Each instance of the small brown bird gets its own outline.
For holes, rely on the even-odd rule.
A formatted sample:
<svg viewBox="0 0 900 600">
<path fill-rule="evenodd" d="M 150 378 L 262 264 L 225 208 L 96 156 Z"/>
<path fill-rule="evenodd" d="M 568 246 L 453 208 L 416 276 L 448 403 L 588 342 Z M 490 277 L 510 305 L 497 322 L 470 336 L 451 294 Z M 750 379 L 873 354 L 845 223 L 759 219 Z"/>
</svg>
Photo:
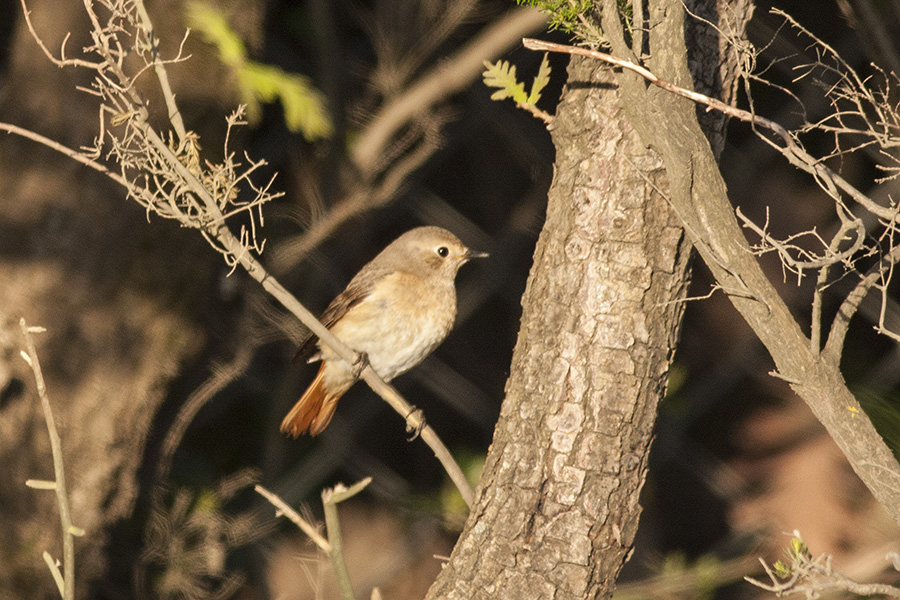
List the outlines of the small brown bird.
<svg viewBox="0 0 900 600">
<path fill-rule="evenodd" d="M 486 253 L 472 251 L 450 232 L 440 227 L 418 227 L 400 236 L 360 270 L 344 291 L 333 300 L 321 316 L 320 321 L 344 343 L 364 357 L 379 376 L 387 382 L 417 365 L 443 341 L 453 326 L 456 315 L 455 277 L 460 267 L 472 258 L 487 257 Z M 338 399 L 356 382 L 360 369 L 344 361 L 328 345 L 317 343 L 319 351 L 313 354 L 317 338 L 310 334 L 298 351 L 295 362 L 321 360 L 322 364 L 314 380 L 282 422 L 281 431 L 295 437 L 306 432 L 314 436 L 322 432 L 332 419 Z"/>
</svg>

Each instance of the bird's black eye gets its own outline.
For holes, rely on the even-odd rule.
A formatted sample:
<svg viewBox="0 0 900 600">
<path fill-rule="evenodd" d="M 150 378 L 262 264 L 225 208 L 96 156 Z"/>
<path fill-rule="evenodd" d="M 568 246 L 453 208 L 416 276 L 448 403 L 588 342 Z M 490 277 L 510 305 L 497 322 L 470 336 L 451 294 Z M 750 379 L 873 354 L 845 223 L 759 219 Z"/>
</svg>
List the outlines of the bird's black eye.
<svg viewBox="0 0 900 600">
<path fill-rule="evenodd" d="M 440 257 L 445 258 L 449 255 L 449 249 L 445 246 L 441 246 L 436 249 L 436 252 Z"/>
</svg>

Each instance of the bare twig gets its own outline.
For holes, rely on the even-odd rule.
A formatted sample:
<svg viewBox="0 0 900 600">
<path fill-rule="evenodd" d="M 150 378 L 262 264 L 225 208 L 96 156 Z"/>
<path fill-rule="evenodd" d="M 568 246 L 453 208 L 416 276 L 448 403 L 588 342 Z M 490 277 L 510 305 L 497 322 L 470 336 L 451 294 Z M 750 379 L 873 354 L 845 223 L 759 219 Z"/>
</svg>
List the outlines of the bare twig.
<svg viewBox="0 0 900 600">
<path fill-rule="evenodd" d="M 778 596 L 793 594 L 803 594 L 808 598 L 819 598 L 822 592 L 833 590 L 847 591 L 861 596 L 880 595 L 900 598 L 900 588 L 888 584 L 874 583 L 865 584 L 854 581 L 832 568 L 832 556 L 823 554 L 813 559 L 799 533 L 795 529 L 790 545 L 786 551 L 788 563 L 779 560 L 772 568 L 760 558 L 760 562 L 770 581 L 766 583 L 749 576 L 743 578 L 756 587 L 775 593 Z"/>
<path fill-rule="evenodd" d="M 866 233 L 862 220 L 852 217 L 841 196 L 845 194 L 878 218 L 891 234 L 900 221 L 900 211 L 896 205 L 882 206 L 860 191 L 822 161 L 828 158 L 816 158 L 809 154 L 798 141 L 797 134 L 764 117 L 729 105 L 717 99 L 681 87 L 661 79 L 642 65 L 601 52 L 526 38 L 522 43 L 531 50 L 560 52 L 598 59 L 614 66 L 634 72 L 660 88 L 727 115 L 774 133 L 783 143 L 777 144 L 764 135 L 759 136 L 788 159 L 790 163 L 812 175 L 823 190 L 833 199 L 841 225 L 829 244 L 813 230 L 794 235 L 783 241 L 774 239 L 764 227 L 756 226 L 737 209 L 737 216 L 762 238 L 762 245 L 755 249 L 759 252 L 773 250 L 778 253 L 784 267 L 802 277 L 803 269 L 820 269 L 812 304 L 813 320 L 810 342 L 816 353 L 821 343 L 821 293 L 827 284 L 829 267 L 841 263 L 850 271 L 861 256 L 870 256 L 876 252 L 876 247 L 865 245 Z M 801 77 L 818 68 L 829 73 L 837 80 L 825 91 L 835 110 L 818 123 L 808 123 L 800 129 L 800 133 L 819 130 L 842 136 L 852 135 L 863 136 L 864 140 L 847 149 L 838 148 L 829 156 L 836 156 L 871 146 L 877 146 L 884 157 L 896 163 L 892 150 L 900 146 L 900 113 L 890 100 L 891 78 L 882 72 L 887 89 L 879 93 L 871 91 L 864 80 L 831 48 L 782 11 L 772 10 L 792 26 L 811 38 L 824 55 L 831 57 L 835 66 L 826 65 L 821 60 L 806 66 Z M 882 261 L 865 275 L 855 291 L 846 299 L 833 324 L 826 347 L 830 353 L 841 349 L 849 320 L 868 290 L 875 286 L 885 295 L 897 261 L 892 242 Z M 793 243 L 798 237 L 815 236 L 825 248 L 823 255 L 815 255 Z M 900 342 L 900 334 L 889 331 L 881 318 L 875 328 L 884 335 Z M 885 180 L 900 175 L 900 167 L 881 166 L 889 174 Z M 841 244 L 851 231 L 855 234 L 851 245 L 840 251 Z M 855 118 L 863 125 L 857 128 L 847 122 Z M 882 314 L 887 305 L 886 296 L 882 302 Z"/>
<path fill-rule="evenodd" d="M 331 545 L 330 555 L 342 600 L 355 600 L 344 556 L 340 526 L 337 511 L 337 504 L 354 496 L 363 490 L 371 482 L 371 478 L 366 478 L 346 489 L 341 483 L 331 489 L 325 489 L 322 493 L 322 499 L 329 541 Z"/>
<path fill-rule="evenodd" d="M 52 63 L 59 67 L 71 66 L 78 67 L 83 67 L 93 69 L 102 68 L 103 62 L 93 62 L 76 59 L 67 59 L 65 55 L 65 47 L 71 35 L 70 33 L 66 35 L 61 44 L 60 53 L 60 58 L 56 58 L 49 50 L 35 31 L 33 24 L 30 18 L 30 12 L 27 7 L 26 0 L 20 0 L 26 25 L 30 33 L 35 40 L 41 50 Z"/>
<path fill-rule="evenodd" d="M 278 509 L 277 515 L 283 515 L 296 525 L 323 551 L 330 554 L 332 550 L 331 543 L 318 533 L 318 531 L 277 495 L 260 485 L 254 485 L 255 491 L 264 497 L 274 506 Z"/>
<path fill-rule="evenodd" d="M 842 262 L 848 262 L 862 247 L 865 240 L 866 232 L 861 219 L 845 220 L 838 232 L 834 236 L 832 244 L 826 245 L 814 231 L 806 232 L 792 236 L 788 240 L 782 241 L 773 238 L 768 232 L 766 227 L 761 228 L 743 214 L 739 206 L 735 213 L 746 227 L 756 233 L 763 241 L 763 247 L 759 250 L 764 252 L 768 249 L 774 249 L 781 259 L 782 263 L 801 275 L 804 269 L 816 269 Z M 804 235 L 813 235 L 825 246 L 826 254 L 821 256 L 817 256 L 793 243 L 793 240 Z M 842 251 L 838 251 L 836 246 L 840 244 L 852 230 L 856 233 L 855 238 L 851 246 Z M 804 259 L 794 258 L 792 251 L 806 258 Z"/>
<path fill-rule="evenodd" d="M 606 53 L 579 47 L 553 43 L 535 39 L 525 38 L 522 44 L 527 48 L 538 51 L 558 52 L 594 58 L 638 74 L 651 83 L 674 94 L 688 99 L 729 116 L 773 132 L 782 140 L 783 146 L 779 146 L 764 136 L 762 138 L 786 157 L 790 164 L 814 176 L 826 186 L 841 190 L 866 209 L 880 218 L 891 221 L 899 218 L 893 209 L 879 205 L 848 182 L 841 176 L 804 150 L 797 142 L 791 132 L 777 122 L 727 104 L 717 99 L 681 87 L 661 79 L 646 68 L 629 60 L 621 59 Z"/>
<path fill-rule="evenodd" d="M 260 485 L 255 485 L 255 490 L 278 509 L 278 514 L 283 515 L 293 522 L 321 549 L 329 555 L 335 575 L 342 600 L 355 600 L 343 550 L 341 531 L 337 510 L 337 504 L 351 498 L 365 489 L 372 480 L 370 476 L 347 488 L 341 484 L 331 488 L 323 490 L 321 495 L 323 504 L 328 539 L 323 538 L 316 529 L 312 526 L 278 496 Z"/>
<path fill-rule="evenodd" d="M 32 370 L 40 399 L 49 436 L 54 470 L 54 481 L 50 482 L 30 480 L 26 482 L 29 487 L 54 490 L 59 511 L 63 540 L 63 574 L 60 573 L 57 565 L 48 552 L 44 551 L 44 559 L 50 569 L 63 600 L 75 600 L 74 587 L 75 572 L 74 563 L 74 536 L 84 534 L 83 530 L 73 526 L 66 487 L 64 464 L 60 439 L 49 400 L 32 333 L 40 333 L 45 330 L 40 327 L 29 327 L 23 317 L 20 321 L 20 327 L 25 343 L 25 349 L 21 354 Z"/>
<path fill-rule="evenodd" d="M 531 114 L 536 118 L 542 121 L 547 125 L 552 124 L 554 119 L 552 115 L 539 108 L 535 104 L 528 102 L 519 102 L 516 106 L 521 109 L 525 110 Z"/>
<path fill-rule="evenodd" d="M 150 49 L 152 56 L 152 63 L 166 102 L 168 110 L 168 119 L 172 124 L 180 140 L 184 140 L 186 132 L 182 117 L 175 101 L 175 96 L 170 84 L 167 71 L 159 55 L 158 41 L 153 31 L 152 23 L 143 2 L 137 2 L 136 8 L 142 30 Z M 188 33 L 186 32 L 184 40 L 186 40 Z"/>
</svg>

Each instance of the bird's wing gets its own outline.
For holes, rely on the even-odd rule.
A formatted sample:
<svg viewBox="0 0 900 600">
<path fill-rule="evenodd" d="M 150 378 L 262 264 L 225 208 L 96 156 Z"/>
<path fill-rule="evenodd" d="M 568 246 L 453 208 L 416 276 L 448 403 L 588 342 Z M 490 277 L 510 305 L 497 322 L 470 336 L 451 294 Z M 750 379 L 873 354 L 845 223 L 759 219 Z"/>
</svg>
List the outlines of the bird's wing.
<svg viewBox="0 0 900 600">
<path fill-rule="evenodd" d="M 346 289 L 333 300 L 319 318 L 323 325 L 329 329 L 343 317 L 350 309 L 358 304 L 370 294 L 376 282 L 384 275 L 380 272 L 372 270 L 351 280 Z M 318 338 L 315 334 L 311 333 L 302 341 L 293 361 L 294 363 L 307 362 L 314 355 Z"/>
</svg>

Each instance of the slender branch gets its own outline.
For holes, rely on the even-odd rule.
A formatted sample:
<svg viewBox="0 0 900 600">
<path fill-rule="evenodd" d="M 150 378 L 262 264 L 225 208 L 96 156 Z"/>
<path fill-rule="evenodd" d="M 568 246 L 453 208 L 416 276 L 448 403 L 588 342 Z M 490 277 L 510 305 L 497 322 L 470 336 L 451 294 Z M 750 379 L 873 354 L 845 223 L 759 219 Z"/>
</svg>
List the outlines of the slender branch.
<svg viewBox="0 0 900 600">
<path fill-rule="evenodd" d="M 738 206 L 736 213 L 745 226 L 753 231 L 767 244 L 777 251 L 782 263 L 799 272 L 805 269 L 817 269 L 840 262 L 849 260 L 862 248 L 866 234 L 864 225 L 861 219 L 856 219 L 844 222 L 834 239 L 836 243 L 831 246 L 839 244 L 850 231 L 856 230 L 856 238 L 848 249 L 841 251 L 831 247 L 827 248 L 827 254 L 822 256 L 813 256 L 805 261 L 793 257 L 789 252 L 792 248 L 803 254 L 809 255 L 811 254 L 787 242 L 780 241 L 771 236 L 765 229 L 760 227 L 742 213 Z"/>
<path fill-rule="evenodd" d="M 60 143 L 30 130 L 11 124 L 0 122 L 0 131 L 5 131 L 36 142 L 54 150 L 105 175 L 117 183 L 126 188 L 132 194 L 133 186 L 120 174 L 110 171 L 109 168 L 98 161 Z"/>
<path fill-rule="evenodd" d="M 900 588 L 891 585 L 879 583 L 858 583 L 832 568 L 832 556 L 823 554 L 814 559 L 796 529 L 786 552 L 787 561 L 777 561 L 774 571 L 761 557 L 759 560 L 771 583 L 765 583 L 749 576 L 743 577 L 746 581 L 757 587 L 774 593 L 778 596 L 803 593 L 808 598 L 818 598 L 824 592 L 831 590 L 844 590 L 860 596 L 883 595 L 900 599 Z"/>
<path fill-rule="evenodd" d="M 536 118 L 542 121 L 547 125 L 553 124 L 553 116 L 541 109 L 531 102 L 521 102 L 516 104 L 517 108 L 523 109 L 531 114 Z"/>
<path fill-rule="evenodd" d="M 792 165 L 815 176 L 826 187 L 832 185 L 844 192 L 867 210 L 881 218 L 889 221 L 900 220 L 895 210 L 879 205 L 848 182 L 841 176 L 804 150 L 796 141 L 789 131 L 777 122 L 727 104 L 717 99 L 681 87 L 659 78 L 648 69 L 631 61 L 618 58 L 609 54 L 584 48 L 553 43 L 535 39 L 525 38 L 522 45 L 531 50 L 564 53 L 597 59 L 633 72 L 641 76 L 651 83 L 671 93 L 688 99 L 729 116 L 773 132 L 782 140 L 784 146 L 776 145 L 763 135 L 762 138 L 785 156 Z"/>
<path fill-rule="evenodd" d="M 58 568 L 51 568 L 51 572 L 58 585 L 61 597 L 65 600 L 75 600 L 74 588 L 75 573 L 74 562 L 74 538 L 77 533 L 83 533 L 80 529 L 75 527 L 72 522 L 66 487 L 64 466 L 61 443 L 50 404 L 32 333 L 39 333 L 45 330 L 39 327 L 29 327 L 23 317 L 19 324 L 25 342 L 26 350 L 21 354 L 32 369 L 43 411 L 49 435 L 55 478 L 53 487 L 55 491 L 63 537 L 63 570 L 61 586 Z M 47 561 L 49 554 L 45 552 L 44 559 L 55 567 L 51 560 Z"/>
<path fill-rule="evenodd" d="M 366 478 L 348 488 L 339 484 L 332 489 L 323 489 L 322 496 L 326 526 L 331 547 L 330 555 L 342 600 L 355 600 L 343 550 L 341 533 L 337 510 L 337 504 L 352 497 L 360 492 L 371 482 L 371 478 Z"/>
<path fill-rule="evenodd" d="M 140 19 L 140 23 L 148 42 L 151 46 L 151 50 L 153 58 L 153 66 L 163 94 L 168 110 L 168 118 L 174 127 L 180 141 L 186 137 L 186 131 L 180 111 L 175 100 L 175 96 L 168 79 L 167 71 L 159 56 L 159 49 L 157 39 L 154 33 L 151 20 L 142 1 L 135 4 Z"/>
<path fill-rule="evenodd" d="M 254 490 L 265 498 L 274 506 L 278 509 L 277 515 L 283 515 L 296 525 L 323 551 L 330 554 L 332 550 L 332 547 L 328 540 L 321 536 L 315 528 L 304 519 L 280 497 L 262 486 L 258 484 L 254 486 Z"/>
<path fill-rule="evenodd" d="M 253 256 L 252 251 L 262 252 L 262 245 L 255 242 L 255 219 L 248 230 L 242 228 L 239 240 L 228 228 L 222 208 L 234 202 L 229 192 L 222 195 L 221 188 L 215 185 L 215 178 L 221 175 L 234 181 L 224 189 L 228 190 L 249 173 L 237 177 L 226 147 L 226 163 L 211 171 L 204 171 L 200 163 L 195 136 L 185 134 L 178 144 L 169 145 L 149 123 L 149 111 L 123 68 L 124 53 L 116 37 L 119 26 L 104 28 L 93 10 L 93 0 L 82 0 L 93 27 L 94 46 L 90 47 L 105 60 L 102 64 L 76 64 L 95 70 L 98 95 L 116 106 L 127 128 L 123 141 L 112 137 L 113 153 L 122 168 L 121 174 L 114 173 L 97 161 L 45 137 L 12 125 L 0 124 L 0 129 L 31 139 L 64 154 L 104 174 L 125 187 L 128 193 L 151 211 L 167 218 L 175 218 L 184 226 L 197 229 L 231 266 L 240 265 L 318 337 L 348 363 L 356 362 L 357 354 L 341 342 L 267 272 Z M 394 388 L 383 381 L 369 366 L 362 373 L 363 379 L 405 419 L 410 429 L 421 432 L 423 440 L 431 447 L 470 507 L 473 493 L 463 473 L 437 435 L 425 424 L 420 412 L 407 403 Z M 165 63 L 154 54 L 152 64 L 158 76 L 163 72 L 161 84 L 169 106 L 169 116 L 174 128 L 179 129 L 180 116 L 165 74 Z M 141 26 L 146 33 L 152 31 L 152 25 L 140 0 L 131 3 L 141 14 Z M 243 207 L 247 209 L 260 205 L 273 197 L 265 188 L 257 191 L 257 199 Z M 143 185 L 132 183 L 125 174 L 131 168 L 143 173 Z"/>
<path fill-rule="evenodd" d="M 177 158 L 161 139 L 147 126 L 148 137 L 155 142 L 156 149 L 169 157 L 171 165 L 182 176 L 191 183 L 191 187 L 201 198 L 212 215 L 211 221 L 218 225 L 210 236 L 230 255 L 236 258 L 250 275 L 325 343 L 332 347 L 341 358 L 352 364 L 358 359 L 356 353 L 341 342 L 258 262 L 224 225 L 224 217 L 210 194 Z M 464 474 L 438 436 L 415 409 L 390 385 L 384 382 L 371 367 L 367 367 L 361 375 L 371 388 L 408 422 L 408 427 L 414 430 L 421 430 L 421 437 L 433 452 L 459 490 L 467 505 L 471 507 L 474 494 Z M 134 186 L 120 174 L 114 173 L 100 163 L 48 138 L 13 125 L 0 123 L 0 130 L 5 130 L 36 141 L 104 174 L 124 187 L 134 196 L 152 196 L 148 190 Z"/>
<path fill-rule="evenodd" d="M 415 410 L 391 385 L 383 381 L 371 367 L 367 366 L 360 375 L 365 382 L 399 414 L 406 419 L 408 428 L 420 432 L 420 437 L 432 450 L 460 492 L 467 506 L 471 507 L 474 499 L 474 493 L 463 472 L 437 434 L 425 422 L 420 411 Z M 248 253 L 241 253 L 238 258 L 246 271 L 255 279 L 276 299 L 344 360 L 353 365 L 357 359 L 356 353 L 345 345 L 326 328 L 298 301 Z M 229 232 L 223 229 L 218 240 L 237 253 L 239 244 Z"/>
<path fill-rule="evenodd" d="M 30 18 L 30 11 L 27 9 L 26 0 L 20 0 L 26 25 L 32 37 L 36 42 L 41 50 L 52 63 L 59 67 L 71 66 L 95 69 L 101 68 L 104 64 L 99 62 L 95 63 L 78 59 L 67 59 L 65 56 L 65 45 L 72 34 L 68 33 L 61 44 L 60 58 L 57 58 L 51 53 L 37 33 Z"/>
</svg>

